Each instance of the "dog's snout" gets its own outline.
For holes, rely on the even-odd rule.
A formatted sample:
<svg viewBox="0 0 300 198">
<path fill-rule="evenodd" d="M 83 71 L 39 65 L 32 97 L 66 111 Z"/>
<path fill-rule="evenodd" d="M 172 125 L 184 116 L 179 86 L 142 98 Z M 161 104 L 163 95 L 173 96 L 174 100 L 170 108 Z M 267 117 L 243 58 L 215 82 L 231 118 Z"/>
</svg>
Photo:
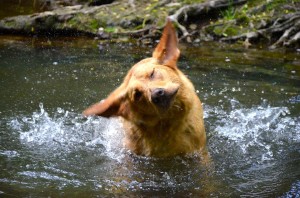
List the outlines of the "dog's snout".
<svg viewBox="0 0 300 198">
<path fill-rule="evenodd" d="M 154 104 L 161 107 L 165 108 L 169 107 L 170 104 L 172 100 L 176 93 L 177 93 L 178 89 L 168 91 L 162 88 L 157 88 L 153 90 L 152 89 L 151 95 L 151 99 Z"/>
<path fill-rule="evenodd" d="M 153 90 L 151 94 L 151 99 L 154 104 L 158 104 L 163 102 L 165 94 L 165 90 L 161 88 L 157 88 Z"/>
</svg>

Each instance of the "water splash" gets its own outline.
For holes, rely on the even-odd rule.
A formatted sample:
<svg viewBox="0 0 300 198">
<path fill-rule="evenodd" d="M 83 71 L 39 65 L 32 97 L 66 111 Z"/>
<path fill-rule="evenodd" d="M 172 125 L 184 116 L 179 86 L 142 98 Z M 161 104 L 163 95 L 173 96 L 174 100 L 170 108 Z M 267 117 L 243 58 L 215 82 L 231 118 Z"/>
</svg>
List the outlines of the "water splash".
<svg viewBox="0 0 300 198">
<path fill-rule="evenodd" d="M 299 198 L 300 196 L 300 182 L 299 180 L 297 181 L 296 182 L 292 184 L 290 191 L 289 191 L 280 197 L 281 198 Z"/>
<path fill-rule="evenodd" d="M 8 150 L 0 152 L 0 157 L 2 155 L 8 157 L 9 158 L 13 158 L 21 156 L 20 155 L 17 151 L 13 151 Z"/>
<path fill-rule="evenodd" d="M 55 112 L 50 115 L 44 108 L 41 102 L 39 112 L 35 112 L 30 116 L 22 116 L 12 119 L 9 126 L 16 131 L 18 131 L 20 135 L 20 141 L 25 145 L 37 147 L 40 149 L 45 149 L 50 152 L 58 150 L 66 152 L 71 152 L 75 150 L 86 149 L 98 150 L 104 152 L 104 155 L 108 156 L 113 159 L 120 160 L 123 158 L 122 142 L 123 133 L 120 122 L 116 119 L 97 118 L 93 117 L 85 118 L 80 114 L 68 111 L 58 107 Z"/>
<path fill-rule="evenodd" d="M 10 120 L 10 127 L 20 135 L 20 142 L 26 147 L 33 150 L 47 150 L 43 154 L 43 159 L 55 154 L 69 153 L 68 156 L 59 157 L 59 160 L 64 159 L 68 162 L 57 162 L 57 159 L 52 160 L 53 166 L 47 161 L 46 166 L 41 167 L 39 162 L 26 166 L 25 170 L 21 170 L 16 173 L 17 180 L 28 181 L 34 180 L 38 182 L 44 180 L 58 183 L 59 188 L 63 186 L 91 186 L 96 190 L 113 192 L 117 191 L 122 192 L 137 192 L 141 191 L 158 192 L 162 190 L 172 192 L 193 189 L 198 192 L 202 191 L 204 185 L 213 181 L 210 177 L 203 183 L 203 172 L 198 163 L 182 162 L 182 158 L 169 159 L 163 161 L 140 157 L 128 158 L 123 149 L 121 140 L 123 136 L 121 126 L 117 119 L 92 118 L 94 117 L 85 118 L 79 114 L 58 108 L 52 112 L 48 111 L 40 103 L 40 110 L 29 116 L 19 116 Z M 299 118 L 290 116 L 288 107 L 271 107 L 265 100 L 262 105 L 246 108 L 238 101 L 233 99 L 228 101 L 227 107 L 217 107 L 205 106 L 205 119 L 209 128 L 208 135 L 213 137 L 209 139 L 208 146 L 215 149 L 210 149 L 212 155 L 224 160 L 216 161 L 217 174 L 222 174 L 231 170 L 239 170 L 227 175 L 233 174 L 242 180 L 264 182 L 256 179 L 256 175 L 251 173 L 268 166 L 273 166 L 274 159 L 278 159 L 278 150 L 273 147 L 279 147 L 287 142 L 300 142 L 300 131 Z M 236 185 L 237 191 L 244 191 L 244 186 L 248 187 L 246 182 L 241 185 Z M 9 152 L 1 155 L 15 155 Z M 93 155 L 98 152 L 101 157 Z M 86 153 L 94 153 L 87 157 Z M 267 181 L 270 174 L 266 174 Z M 273 180 L 276 176 L 269 177 Z M 77 165 L 81 159 L 81 165 Z M 221 144 L 219 140 L 224 140 Z M 225 150 L 229 152 L 224 154 Z"/>
<path fill-rule="evenodd" d="M 300 142 L 300 130 L 299 119 L 295 118 L 289 117 L 290 113 L 288 107 L 273 107 L 267 104 L 267 101 L 263 101 L 262 105 L 257 106 L 250 108 L 244 108 L 236 99 L 229 100 L 232 109 L 228 112 L 219 107 L 206 107 L 205 118 L 214 118 L 215 121 L 210 128 L 219 136 L 225 138 L 229 141 L 235 142 L 243 154 L 250 154 L 257 150 L 261 155 L 261 161 L 272 160 L 274 153 L 272 148 L 275 145 L 283 145 L 288 142 Z"/>
</svg>

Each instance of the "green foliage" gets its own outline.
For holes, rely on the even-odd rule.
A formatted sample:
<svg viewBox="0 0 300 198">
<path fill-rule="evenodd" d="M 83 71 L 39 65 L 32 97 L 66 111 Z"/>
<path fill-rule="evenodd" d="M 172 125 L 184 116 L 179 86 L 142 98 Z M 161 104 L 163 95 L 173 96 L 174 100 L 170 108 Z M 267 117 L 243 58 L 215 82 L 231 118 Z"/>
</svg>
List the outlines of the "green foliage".
<svg viewBox="0 0 300 198">
<path fill-rule="evenodd" d="M 266 8 L 267 11 L 270 11 L 275 9 L 279 7 L 280 5 L 280 7 L 286 3 L 291 2 L 293 2 L 293 0 L 273 0 L 271 1 L 267 1 Z"/>
<path fill-rule="evenodd" d="M 221 11 L 221 16 L 226 20 L 232 20 L 234 19 L 236 15 L 236 11 L 234 7 L 233 6 L 233 0 L 229 0 L 229 6 L 225 11 Z"/>
<path fill-rule="evenodd" d="M 229 26 L 227 27 L 226 27 L 225 31 L 223 33 L 224 36 L 234 36 L 238 34 L 238 27 L 234 26 Z"/>
<path fill-rule="evenodd" d="M 99 28 L 99 24 L 97 20 L 95 19 L 93 19 L 90 24 L 90 27 L 93 29 L 98 29 Z"/>
<path fill-rule="evenodd" d="M 209 30 L 212 31 L 215 35 L 219 36 L 223 36 L 225 37 L 230 36 L 234 36 L 239 34 L 240 33 L 239 31 L 239 27 L 231 23 L 226 23 L 228 24 L 221 24 L 216 26 Z"/>
<path fill-rule="evenodd" d="M 236 24 L 241 26 L 245 26 L 249 25 L 249 24 L 251 20 L 247 15 L 239 15 L 236 20 Z"/>
<path fill-rule="evenodd" d="M 237 25 L 243 26 L 247 26 L 251 20 L 248 14 L 248 4 L 244 4 L 246 5 L 243 5 L 241 9 L 237 12 L 236 17 L 237 15 L 236 19 Z"/>
<path fill-rule="evenodd" d="M 116 32 L 116 27 L 109 26 L 105 28 L 104 31 L 108 33 L 112 33 Z"/>
</svg>

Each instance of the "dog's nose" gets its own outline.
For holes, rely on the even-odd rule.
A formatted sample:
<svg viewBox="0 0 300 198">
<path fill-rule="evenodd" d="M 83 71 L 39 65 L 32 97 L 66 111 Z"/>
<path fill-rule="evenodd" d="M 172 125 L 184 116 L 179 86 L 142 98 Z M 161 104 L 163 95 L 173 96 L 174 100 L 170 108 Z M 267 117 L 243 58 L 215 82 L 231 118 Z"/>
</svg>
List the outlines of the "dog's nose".
<svg viewBox="0 0 300 198">
<path fill-rule="evenodd" d="M 151 98 L 153 102 L 153 103 L 157 104 L 163 101 L 161 100 L 164 100 L 165 94 L 165 90 L 161 88 L 157 88 L 153 90 L 151 94 Z"/>
<path fill-rule="evenodd" d="M 168 108 L 172 100 L 176 93 L 177 93 L 178 89 L 166 91 L 165 89 L 161 88 L 157 88 L 153 90 L 152 89 L 151 95 L 151 99 L 154 104 L 160 107 L 167 108 Z"/>
<path fill-rule="evenodd" d="M 152 94 L 155 96 L 162 97 L 165 95 L 165 90 L 162 88 L 158 88 L 154 90 Z"/>
</svg>

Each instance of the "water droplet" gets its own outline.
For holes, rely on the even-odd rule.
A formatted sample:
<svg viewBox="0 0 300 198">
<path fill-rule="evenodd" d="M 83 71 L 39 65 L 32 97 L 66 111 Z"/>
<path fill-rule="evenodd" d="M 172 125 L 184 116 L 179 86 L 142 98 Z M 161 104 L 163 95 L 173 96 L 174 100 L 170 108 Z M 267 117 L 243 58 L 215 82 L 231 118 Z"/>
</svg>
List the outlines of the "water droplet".
<svg viewBox="0 0 300 198">
<path fill-rule="evenodd" d="M 57 110 L 58 113 L 64 113 L 64 110 L 62 108 L 58 107 Z"/>
<path fill-rule="evenodd" d="M 43 109 L 43 103 L 39 103 L 40 110 L 41 109 Z"/>
</svg>

